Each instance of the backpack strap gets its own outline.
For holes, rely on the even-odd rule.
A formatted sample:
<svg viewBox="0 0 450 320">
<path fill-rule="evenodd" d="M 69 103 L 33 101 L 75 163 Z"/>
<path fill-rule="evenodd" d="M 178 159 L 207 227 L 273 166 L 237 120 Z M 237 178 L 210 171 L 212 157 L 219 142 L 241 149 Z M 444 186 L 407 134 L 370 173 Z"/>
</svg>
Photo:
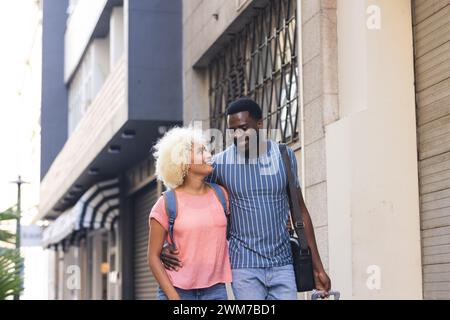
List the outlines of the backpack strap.
<svg viewBox="0 0 450 320">
<path fill-rule="evenodd" d="M 173 233 L 174 223 L 177 216 L 177 203 L 175 193 L 173 190 L 168 190 L 163 193 L 164 198 L 165 202 L 166 213 L 168 214 L 169 226 L 169 235 L 171 242 L 171 247 L 174 251 L 177 248 L 173 239 Z"/>
<path fill-rule="evenodd" d="M 226 201 L 226 197 L 222 189 L 218 184 L 212 183 L 207 183 L 208 185 L 212 187 L 216 194 L 223 208 L 225 214 L 228 215 L 228 211 Z"/>
<path fill-rule="evenodd" d="M 174 222 L 177 216 L 177 205 L 176 196 L 174 190 L 168 190 L 163 193 L 164 198 L 165 202 L 166 213 L 168 214 L 169 224 L 169 236 L 171 243 L 171 248 L 175 251 L 176 247 L 173 237 Z M 228 213 L 226 197 L 224 192 L 221 187 L 217 184 L 213 183 L 207 183 L 214 191 L 222 206 L 227 219 L 227 241 L 230 237 L 230 223 L 229 219 L 230 215 Z"/>
<path fill-rule="evenodd" d="M 230 217 L 227 206 L 227 202 L 225 194 L 223 190 L 219 185 L 215 183 L 207 182 L 208 185 L 213 189 L 223 208 L 225 216 L 226 216 L 227 220 L 227 224 L 226 239 L 229 240 L 230 238 L 230 227 L 231 223 L 230 221 Z"/>
</svg>

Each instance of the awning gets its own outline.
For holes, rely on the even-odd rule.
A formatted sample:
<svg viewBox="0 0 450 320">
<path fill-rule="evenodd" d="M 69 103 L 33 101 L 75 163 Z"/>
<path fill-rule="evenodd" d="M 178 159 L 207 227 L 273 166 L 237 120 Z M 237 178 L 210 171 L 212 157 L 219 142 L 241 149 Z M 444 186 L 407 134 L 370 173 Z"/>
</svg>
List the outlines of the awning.
<svg viewBox="0 0 450 320">
<path fill-rule="evenodd" d="M 119 216 L 119 179 L 113 179 L 95 184 L 89 190 L 85 192 L 75 205 L 61 214 L 51 225 L 44 230 L 43 235 L 43 246 L 46 247 L 60 242 L 68 237 L 75 232 L 82 230 L 110 229 L 114 220 Z"/>
</svg>

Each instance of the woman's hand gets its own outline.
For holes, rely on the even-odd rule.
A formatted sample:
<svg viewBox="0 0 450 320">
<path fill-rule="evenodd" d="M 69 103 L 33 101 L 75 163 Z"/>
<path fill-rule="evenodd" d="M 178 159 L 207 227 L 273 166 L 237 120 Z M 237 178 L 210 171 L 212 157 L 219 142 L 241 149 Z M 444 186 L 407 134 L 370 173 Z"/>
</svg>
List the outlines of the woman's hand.
<svg viewBox="0 0 450 320">
<path fill-rule="evenodd" d="M 150 219 L 149 228 L 148 251 L 148 263 L 151 270 L 155 278 L 159 284 L 162 290 L 170 300 L 181 300 L 176 290 L 170 280 L 162 263 L 161 256 L 164 240 L 166 237 L 167 233 L 161 224 L 154 219 Z"/>
<path fill-rule="evenodd" d="M 175 294 L 171 295 L 168 296 L 168 300 L 181 300 L 180 295 L 179 297 L 178 293 L 175 292 Z"/>
</svg>

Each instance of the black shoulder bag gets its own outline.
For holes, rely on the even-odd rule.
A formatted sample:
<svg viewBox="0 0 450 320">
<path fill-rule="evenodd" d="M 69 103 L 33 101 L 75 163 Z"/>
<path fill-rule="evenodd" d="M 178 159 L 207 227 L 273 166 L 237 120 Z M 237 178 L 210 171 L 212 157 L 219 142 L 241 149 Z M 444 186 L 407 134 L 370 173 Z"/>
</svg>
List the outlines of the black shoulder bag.
<svg viewBox="0 0 450 320">
<path fill-rule="evenodd" d="M 285 144 L 280 144 L 280 149 L 287 175 L 288 181 L 287 189 L 290 211 L 292 220 L 297 237 L 296 238 L 292 232 L 290 236 L 290 242 L 292 251 L 293 263 L 297 288 L 297 292 L 304 292 L 314 290 L 315 286 L 312 259 L 311 252 L 307 242 L 304 230 L 304 224 L 302 220 L 300 204 L 295 180 L 292 171 L 289 156 L 287 152 L 287 148 Z"/>
</svg>

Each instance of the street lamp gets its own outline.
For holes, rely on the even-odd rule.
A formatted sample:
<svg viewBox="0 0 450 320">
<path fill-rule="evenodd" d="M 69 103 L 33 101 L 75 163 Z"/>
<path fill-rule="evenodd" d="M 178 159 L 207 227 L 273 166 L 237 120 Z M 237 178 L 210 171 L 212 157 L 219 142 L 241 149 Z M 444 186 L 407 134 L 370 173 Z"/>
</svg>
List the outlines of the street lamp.
<svg viewBox="0 0 450 320">
<path fill-rule="evenodd" d="M 17 204 L 17 211 L 16 232 L 16 248 L 20 254 L 20 249 L 21 245 L 20 241 L 21 225 L 20 227 L 21 213 L 21 185 L 23 184 L 27 184 L 30 182 L 24 182 L 19 174 L 17 181 L 11 181 L 11 183 L 13 183 L 17 184 L 18 189 Z M 19 300 L 20 295 L 16 294 L 15 296 L 14 294 L 14 300 Z M 20 274 L 20 279 L 22 276 L 22 269 L 19 270 Z"/>
</svg>

